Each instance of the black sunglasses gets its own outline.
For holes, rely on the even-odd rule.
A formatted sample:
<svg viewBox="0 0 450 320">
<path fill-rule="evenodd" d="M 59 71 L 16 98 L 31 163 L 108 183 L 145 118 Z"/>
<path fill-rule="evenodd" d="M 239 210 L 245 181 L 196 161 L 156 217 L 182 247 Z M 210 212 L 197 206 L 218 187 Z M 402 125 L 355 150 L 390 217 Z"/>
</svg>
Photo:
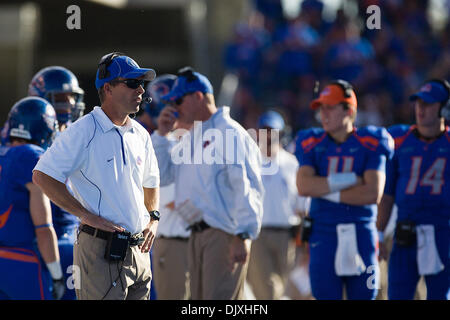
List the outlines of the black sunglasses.
<svg viewBox="0 0 450 320">
<path fill-rule="evenodd" d="M 183 103 L 184 96 L 181 97 L 175 100 L 175 104 L 179 106 L 180 105 Z"/>
<path fill-rule="evenodd" d="M 126 79 L 124 80 L 115 80 L 111 81 L 112 84 L 117 83 L 124 83 L 128 88 L 132 89 L 136 89 L 140 86 L 145 87 L 145 80 L 133 79 Z"/>
</svg>

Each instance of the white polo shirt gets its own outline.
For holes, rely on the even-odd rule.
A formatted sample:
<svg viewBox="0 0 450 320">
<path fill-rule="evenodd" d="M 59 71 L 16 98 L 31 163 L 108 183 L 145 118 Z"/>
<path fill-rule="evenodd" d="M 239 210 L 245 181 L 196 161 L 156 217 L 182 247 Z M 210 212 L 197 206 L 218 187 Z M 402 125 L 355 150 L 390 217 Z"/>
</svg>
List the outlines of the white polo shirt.
<svg viewBox="0 0 450 320">
<path fill-rule="evenodd" d="M 150 136 L 145 128 L 132 119 L 128 119 L 127 123 L 124 127 L 119 127 L 113 124 L 100 107 L 95 107 L 93 111 L 78 120 L 70 126 L 57 137 L 52 145 L 41 158 L 34 169 L 44 173 L 63 183 L 70 181 L 74 197 L 88 210 L 123 227 L 131 233 L 141 232 L 149 222 L 150 217 L 144 203 L 144 195 L 143 188 L 155 188 L 159 186 L 159 169 Z"/>
<path fill-rule="evenodd" d="M 295 156 L 282 148 L 273 159 L 263 158 L 264 165 L 270 166 L 270 162 L 276 162 L 278 166 L 278 170 L 274 174 L 268 175 L 263 175 L 262 179 L 265 190 L 269 190 L 264 195 L 264 212 L 262 220 L 262 227 L 283 227 L 287 228 L 300 224 L 300 218 L 296 212 L 308 212 L 309 198 L 300 196 L 298 194 L 296 182 L 297 171 L 299 166 L 298 162 Z"/>
<path fill-rule="evenodd" d="M 170 208 L 174 205 L 175 199 L 175 184 L 169 184 L 171 185 L 160 187 L 160 206 L 161 218 L 158 224 L 157 236 L 172 237 L 177 237 L 188 238 L 191 232 L 187 229 L 189 225 L 182 218 L 176 211 Z"/>
<path fill-rule="evenodd" d="M 261 169 L 262 161 L 260 151 L 256 143 L 242 126 L 230 117 L 230 107 L 222 107 L 206 121 L 194 127 L 174 146 L 168 138 L 160 136 L 157 132 L 152 136 L 161 171 L 161 184 L 166 185 L 175 182 L 175 208 L 188 199 L 203 213 L 203 220 L 212 227 L 220 229 L 230 234 L 249 233 L 251 239 L 256 239 L 260 231 L 263 211 L 263 200 L 264 190 L 261 177 Z M 205 155 L 214 154 L 219 162 L 207 163 Z M 179 153 L 180 149 L 186 162 L 175 163 L 174 159 Z M 227 158 L 230 154 L 236 156 Z M 232 136 L 231 141 L 226 138 Z M 215 133 L 214 137 L 208 136 Z"/>
</svg>

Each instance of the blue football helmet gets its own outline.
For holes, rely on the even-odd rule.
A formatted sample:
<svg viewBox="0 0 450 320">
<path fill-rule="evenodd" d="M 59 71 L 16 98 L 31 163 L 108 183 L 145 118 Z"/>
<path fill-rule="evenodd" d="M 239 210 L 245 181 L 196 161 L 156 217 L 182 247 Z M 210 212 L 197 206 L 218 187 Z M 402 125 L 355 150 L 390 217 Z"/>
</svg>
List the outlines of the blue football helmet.
<svg viewBox="0 0 450 320">
<path fill-rule="evenodd" d="M 141 106 L 150 116 L 154 119 L 158 117 L 161 110 L 164 108 L 165 104 L 161 99 L 161 97 L 167 94 L 171 91 L 173 85 L 177 77 L 171 74 L 165 74 L 155 78 L 154 80 L 148 83 L 145 89 L 145 93 L 143 95 L 143 102 Z M 149 97 L 152 99 L 150 103 L 146 102 L 144 98 L 148 98 Z"/>
<path fill-rule="evenodd" d="M 45 149 L 50 146 L 58 129 L 58 124 L 55 111 L 51 104 L 45 99 L 38 97 L 26 97 L 15 103 L 9 112 L 6 124 L 8 140 L 15 137 L 27 140 Z"/>
<path fill-rule="evenodd" d="M 63 67 L 57 66 L 51 66 L 40 70 L 39 72 L 34 75 L 29 85 L 28 94 L 30 96 L 38 96 L 45 99 L 52 104 L 57 114 L 57 119 L 60 124 L 64 124 L 69 122 L 73 122 L 83 115 L 85 105 L 83 101 L 84 95 L 84 90 L 80 88 L 76 76 L 69 70 Z"/>
</svg>

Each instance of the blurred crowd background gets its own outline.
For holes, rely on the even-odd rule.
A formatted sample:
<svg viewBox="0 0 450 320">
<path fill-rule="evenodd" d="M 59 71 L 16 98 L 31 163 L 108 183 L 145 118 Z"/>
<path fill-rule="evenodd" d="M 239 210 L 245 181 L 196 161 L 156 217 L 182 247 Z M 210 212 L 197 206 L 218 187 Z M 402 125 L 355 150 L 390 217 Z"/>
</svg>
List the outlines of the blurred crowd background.
<svg viewBox="0 0 450 320">
<path fill-rule="evenodd" d="M 99 103 L 94 81 L 99 59 L 109 52 L 120 51 L 134 58 L 141 66 L 154 68 L 158 75 L 169 73 L 175 74 L 179 68 L 189 65 L 209 78 L 213 84 L 218 105 L 226 104 L 231 107 L 232 116 L 246 128 L 256 128 L 258 116 L 268 109 L 275 109 L 283 115 L 286 123 L 285 135 L 287 144 L 297 130 L 321 125 L 308 105 L 320 89 L 333 79 L 345 79 L 354 86 L 358 101 L 357 126 L 372 125 L 387 126 L 397 123 L 414 123 L 413 107 L 407 98 L 426 80 L 432 78 L 450 79 L 450 0 L 141 0 L 0 0 L 0 127 L 5 121 L 12 105 L 27 94 L 28 85 L 33 75 L 42 68 L 53 65 L 64 66 L 76 75 L 85 92 L 86 114 Z M 290 282 L 292 298 L 310 298 L 306 248 L 299 244 L 298 265 Z M 81 9 L 81 29 L 71 30 L 65 25 L 70 14 L 65 10 L 74 3 Z M 373 13 L 367 13 L 367 7 L 377 5 L 380 13 L 380 29 L 369 29 L 366 23 Z"/>
<path fill-rule="evenodd" d="M 294 132 L 299 129 L 317 125 L 314 115 L 309 109 L 309 103 L 314 96 L 314 87 L 317 80 L 321 88 L 327 81 L 338 78 L 345 79 L 354 85 L 358 99 L 358 109 L 357 126 L 369 124 L 387 126 L 396 123 L 412 123 L 414 119 L 408 96 L 428 78 L 439 78 L 450 79 L 450 23 L 448 16 L 450 9 L 450 1 L 398 0 L 343 1 L 333 14 L 327 14 L 325 5 L 328 1 L 310 0 L 298 1 L 298 13 L 287 16 L 280 0 L 253 0 L 253 8 L 247 18 L 234 26 L 232 38 L 224 51 L 224 62 L 226 69 L 237 74 L 240 80 L 239 85 L 233 104 L 241 121 L 247 126 L 253 126 L 261 109 L 277 107 L 289 120 Z M 381 14 L 381 28 L 369 30 L 365 24 L 370 15 L 365 12 L 370 4 L 379 6 Z"/>
<path fill-rule="evenodd" d="M 314 98 L 316 82 L 321 89 L 329 80 L 339 78 L 353 83 L 358 99 L 357 126 L 369 124 L 386 126 L 396 123 L 412 123 L 414 119 L 408 96 L 419 87 L 424 80 L 437 77 L 450 80 L 450 0 L 171 0 L 0 0 L 0 72 L 8 76 L 0 78 L 0 122 L 5 120 L 8 111 L 14 102 L 26 95 L 29 81 L 35 72 L 48 65 L 61 65 L 74 72 L 85 92 L 86 113 L 99 103 L 94 85 L 95 73 L 99 58 L 108 52 L 120 51 L 132 56 L 141 66 L 154 68 L 158 74 L 175 73 L 181 67 L 189 65 L 208 76 L 213 83 L 218 103 L 231 105 L 232 115 L 247 128 L 254 127 L 258 116 L 268 108 L 276 109 L 284 115 L 292 136 L 299 129 L 319 125 L 308 104 Z M 66 27 L 67 13 L 65 9 L 74 3 L 81 8 L 81 30 L 70 30 Z M 367 8 L 375 4 L 380 10 L 380 29 L 369 29 L 366 23 L 371 14 L 367 13 Z"/>
</svg>

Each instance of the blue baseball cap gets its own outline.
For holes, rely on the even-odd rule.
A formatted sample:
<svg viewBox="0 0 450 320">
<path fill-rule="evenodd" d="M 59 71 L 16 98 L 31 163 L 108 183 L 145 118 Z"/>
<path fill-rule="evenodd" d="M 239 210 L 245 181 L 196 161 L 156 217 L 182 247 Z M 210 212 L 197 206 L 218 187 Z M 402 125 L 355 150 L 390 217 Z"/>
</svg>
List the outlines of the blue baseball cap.
<svg viewBox="0 0 450 320">
<path fill-rule="evenodd" d="M 135 79 L 144 76 L 143 80 L 152 81 L 156 77 L 156 73 L 153 69 L 145 68 L 140 68 L 138 64 L 131 58 L 125 55 L 121 55 L 112 59 L 109 65 L 106 70 L 110 74 L 105 78 L 99 79 L 100 67 L 97 71 L 95 84 L 97 89 L 101 88 L 104 84 L 113 80 L 120 77 L 127 79 Z M 107 55 L 102 58 L 103 59 L 109 55 Z"/>
<path fill-rule="evenodd" d="M 409 97 L 410 101 L 414 101 L 419 98 L 428 103 L 443 102 L 448 101 L 449 95 L 447 90 L 442 83 L 435 81 L 429 81 L 422 86 L 419 91 Z"/>
<path fill-rule="evenodd" d="M 267 127 L 278 130 L 283 130 L 285 126 L 285 123 L 282 116 L 277 112 L 273 111 L 267 111 L 261 115 L 258 121 L 258 127 L 260 128 Z"/>
<path fill-rule="evenodd" d="M 179 73 L 177 78 L 170 92 L 160 98 L 164 101 L 172 102 L 180 98 L 189 93 L 199 91 L 203 93 L 208 93 L 213 94 L 213 88 L 209 80 L 203 75 L 197 72 L 191 71 L 193 70 L 189 68 L 185 68 L 186 71 Z"/>
</svg>

